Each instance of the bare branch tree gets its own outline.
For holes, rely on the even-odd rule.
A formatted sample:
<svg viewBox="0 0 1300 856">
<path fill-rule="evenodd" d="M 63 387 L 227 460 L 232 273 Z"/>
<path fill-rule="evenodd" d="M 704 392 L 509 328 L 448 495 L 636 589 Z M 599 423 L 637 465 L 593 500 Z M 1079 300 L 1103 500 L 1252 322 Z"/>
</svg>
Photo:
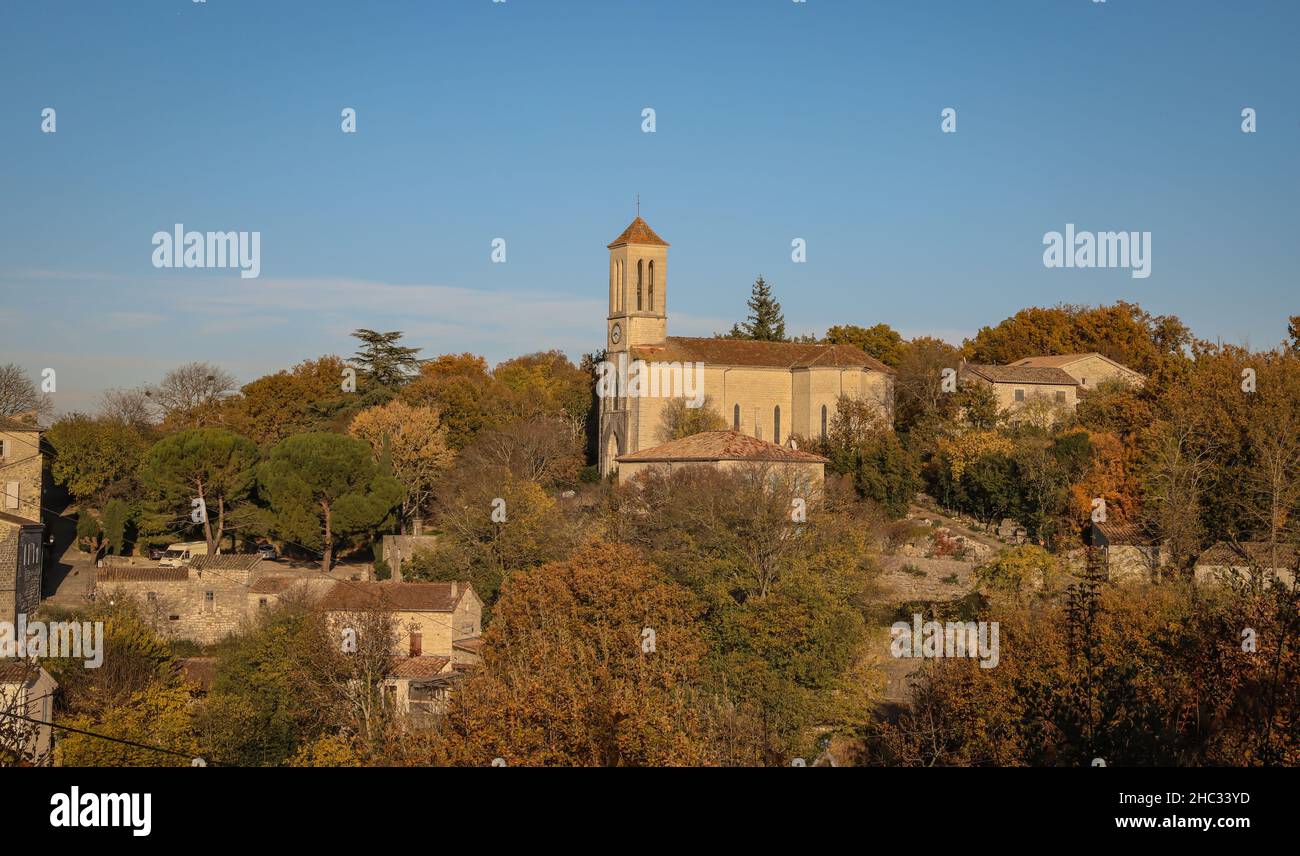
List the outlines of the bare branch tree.
<svg viewBox="0 0 1300 856">
<path fill-rule="evenodd" d="M 228 372 L 207 362 L 191 362 L 169 371 L 157 386 L 147 390 L 147 394 L 161 411 L 164 417 L 196 415 L 198 411 L 237 389 L 237 380 Z"/>
<path fill-rule="evenodd" d="M 143 429 L 153 425 L 156 420 L 157 409 L 150 393 L 145 387 L 125 388 L 114 388 L 106 390 L 101 397 L 99 407 L 101 415 L 139 429 Z"/>
<path fill-rule="evenodd" d="M 309 650 L 301 663 L 308 676 L 302 687 L 314 700 L 321 710 L 332 714 L 335 721 L 373 745 L 385 739 L 397 724 L 398 712 L 386 691 L 387 678 L 391 675 L 395 661 L 394 653 L 403 630 L 390 610 L 371 609 L 336 613 L 317 613 L 311 617 Z"/>
<path fill-rule="evenodd" d="M 48 395 L 41 392 L 36 383 L 16 364 L 10 363 L 0 367 L 0 417 L 7 417 L 11 418 L 26 417 L 34 421 L 49 415 L 52 410 L 52 403 Z"/>
<path fill-rule="evenodd" d="M 580 447 L 565 422 L 556 418 L 540 416 L 513 422 L 501 428 L 484 432 L 474 444 L 464 452 L 465 465 L 486 469 L 504 468 L 519 478 L 545 484 L 573 477 L 581 464 Z"/>
</svg>

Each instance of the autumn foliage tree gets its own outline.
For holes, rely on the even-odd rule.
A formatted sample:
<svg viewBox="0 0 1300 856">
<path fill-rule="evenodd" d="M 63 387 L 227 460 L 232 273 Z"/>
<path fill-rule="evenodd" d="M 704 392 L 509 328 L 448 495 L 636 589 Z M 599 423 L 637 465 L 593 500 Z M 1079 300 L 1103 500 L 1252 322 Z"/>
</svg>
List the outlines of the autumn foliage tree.
<svg viewBox="0 0 1300 856">
<path fill-rule="evenodd" d="M 385 404 L 362 411 L 353 418 L 348 430 L 352 436 L 365 440 L 370 446 L 377 460 L 386 456 L 392 467 L 393 474 L 405 487 L 400 516 L 404 532 L 410 531 L 411 527 L 426 511 L 437 483 L 452 464 L 454 456 L 448 445 L 446 428 L 436 407 L 413 407 L 398 398 Z"/>
<path fill-rule="evenodd" d="M 53 452 L 51 470 L 54 481 L 64 486 L 75 499 L 98 506 L 112 496 L 127 497 L 133 493 L 135 486 L 135 474 L 148 447 L 146 440 L 136 428 L 117 420 L 75 413 L 59 418 L 44 435 Z"/>
<path fill-rule="evenodd" d="M 711 763 L 708 719 L 697 704 L 706 646 L 699 633 L 700 602 L 630 547 L 597 542 L 577 551 L 568 559 L 517 572 L 506 583 L 492 623 L 484 635 L 483 666 L 467 678 L 450 701 L 445 723 L 429 749 L 432 763 L 487 767 L 498 757 L 510 766 L 670 766 Z"/>
</svg>

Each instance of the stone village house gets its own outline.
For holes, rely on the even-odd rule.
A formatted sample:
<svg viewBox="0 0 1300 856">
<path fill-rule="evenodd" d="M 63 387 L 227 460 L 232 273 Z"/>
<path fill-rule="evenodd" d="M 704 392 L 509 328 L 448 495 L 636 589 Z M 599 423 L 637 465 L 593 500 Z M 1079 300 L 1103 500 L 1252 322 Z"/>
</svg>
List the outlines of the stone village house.
<svg viewBox="0 0 1300 856">
<path fill-rule="evenodd" d="M 468 582 L 403 583 L 399 582 L 367 582 L 363 583 L 337 583 L 315 606 L 341 624 L 350 614 L 378 610 L 388 611 L 400 635 L 392 647 L 393 665 L 386 682 L 389 696 L 399 712 L 408 717 L 414 727 L 428 726 L 444 708 L 448 693 L 462 670 L 479 663 L 483 603 Z"/>
<path fill-rule="evenodd" d="M 1266 586 L 1278 583 L 1288 588 L 1293 588 L 1300 568 L 1300 545 L 1284 543 L 1273 545 L 1267 542 L 1245 542 L 1236 544 L 1220 541 L 1202 553 L 1195 562 L 1194 573 L 1196 582 L 1202 585 L 1247 584 L 1257 579 Z"/>
<path fill-rule="evenodd" d="M 1027 357 L 1005 365 L 962 364 L 959 372 L 962 381 L 985 385 L 992 390 L 999 411 L 1007 411 L 1014 421 L 1015 413 L 1037 399 L 1074 410 L 1083 395 L 1104 381 L 1119 380 L 1138 387 L 1146 380 L 1143 375 L 1099 353 L 1094 353 Z"/>
<path fill-rule="evenodd" d="M 961 369 L 960 376 L 963 383 L 973 383 L 985 386 L 992 391 L 998 411 L 1008 411 L 1014 417 L 1015 413 L 1036 400 L 1045 401 L 1060 407 L 1074 409 L 1078 401 L 1078 381 L 1058 367 L 1012 366 L 966 364 Z"/>
<path fill-rule="evenodd" d="M 1100 383 L 1111 380 L 1121 380 L 1133 386 L 1141 386 L 1145 379 L 1142 374 L 1096 352 L 1089 353 L 1027 357 L 1010 363 L 1008 367 L 1058 368 L 1078 382 L 1080 392 L 1082 393 L 1094 388 Z"/>
<path fill-rule="evenodd" d="M 288 574 L 265 570 L 265 564 L 255 555 L 196 556 L 187 567 L 107 567 L 100 569 L 96 598 L 132 597 L 163 636 L 210 644 L 246 629 L 260 612 L 292 600 L 329 614 L 332 620 L 344 620 L 349 613 L 379 610 L 389 612 L 402 635 L 393 648 L 393 670 L 386 681 L 392 699 L 402 713 L 410 715 L 417 727 L 441 711 L 448 691 L 462 671 L 479 663 L 483 603 L 468 582 L 421 583 L 336 580 L 312 574 Z"/>
</svg>

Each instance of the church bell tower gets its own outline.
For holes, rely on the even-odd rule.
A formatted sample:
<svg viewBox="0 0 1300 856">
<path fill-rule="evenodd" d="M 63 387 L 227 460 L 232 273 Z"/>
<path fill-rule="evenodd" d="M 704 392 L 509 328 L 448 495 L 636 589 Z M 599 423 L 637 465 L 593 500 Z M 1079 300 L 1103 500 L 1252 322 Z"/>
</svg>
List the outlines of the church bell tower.
<svg viewBox="0 0 1300 856">
<path fill-rule="evenodd" d="M 607 348 L 610 354 L 625 352 L 638 345 L 663 343 L 667 334 L 666 311 L 666 257 L 669 244 L 657 235 L 639 215 L 632 222 L 608 247 L 609 251 L 609 312 L 607 322 Z"/>
</svg>

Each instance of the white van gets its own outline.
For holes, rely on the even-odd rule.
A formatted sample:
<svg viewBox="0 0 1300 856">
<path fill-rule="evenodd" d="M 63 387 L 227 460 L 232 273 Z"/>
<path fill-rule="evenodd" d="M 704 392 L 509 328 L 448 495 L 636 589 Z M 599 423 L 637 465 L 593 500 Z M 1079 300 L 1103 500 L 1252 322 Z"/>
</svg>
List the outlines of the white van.
<svg viewBox="0 0 1300 856">
<path fill-rule="evenodd" d="M 186 567 L 192 557 L 207 555 L 208 551 L 206 541 L 198 541 L 194 542 L 180 542 L 169 545 L 162 555 L 159 566 L 166 567 Z"/>
</svg>

